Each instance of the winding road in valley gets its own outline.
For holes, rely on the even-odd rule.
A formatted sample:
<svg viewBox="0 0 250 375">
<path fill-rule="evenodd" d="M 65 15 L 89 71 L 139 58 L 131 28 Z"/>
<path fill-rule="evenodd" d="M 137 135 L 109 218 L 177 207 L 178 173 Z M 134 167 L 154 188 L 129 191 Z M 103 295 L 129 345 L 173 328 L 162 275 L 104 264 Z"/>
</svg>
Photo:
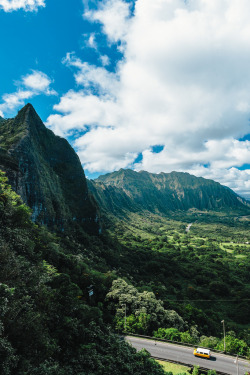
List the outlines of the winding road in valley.
<svg viewBox="0 0 250 375">
<path fill-rule="evenodd" d="M 176 345 L 171 344 L 163 342 L 146 339 L 139 338 L 131 336 L 126 336 L 126 340 L 134 347 L 138 350 L 145 348 L 153 357 L 180 362 L 180 363 L 192 365 L 198 365 L 201 367 L 209 369 L 213 369 L 217 371 L 231 375 L 243 375 L 248 372 L 250 372 L 250 365 L 249 361 L 238 359 L 238 373 L 237 370 L 237 365 L 235 362 L 236 358 L 226 355 L 216 353 L 212 353 L 210 360 L 193 356 L 193 348 Z"/>
<path fill-rule="evenodd" d="M 194 223 L 191 223 L 187 225 L 186 230 L 187 234 L 189 232 L 191 227 L 193 224 Z"/>
</svg>

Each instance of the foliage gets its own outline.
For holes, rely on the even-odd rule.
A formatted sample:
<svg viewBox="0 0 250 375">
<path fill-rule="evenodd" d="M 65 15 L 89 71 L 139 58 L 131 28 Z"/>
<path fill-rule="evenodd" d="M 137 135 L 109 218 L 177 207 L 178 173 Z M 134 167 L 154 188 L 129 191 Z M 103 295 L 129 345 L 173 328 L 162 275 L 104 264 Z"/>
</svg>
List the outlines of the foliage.
<svg viewBox="0 0 250 375">
<path fill-rule="evenodd" d="M 160 360 L 156 361 L 161 364 L 166 372 L 167 374 L 171 375 L 190 375 L 190 368 L 188 367 L 176 364 L 165 361 L 158 361 Z"/>
<path fill-rule="evenodd" d="M 118 332 L 126 331 L 132 333 L 143 334 L 147 333 L 148 330 L 150 325 L 150 320 L 151 316 L 149 314 L 141 313 L 140 314 L 135 316 L 136 315 L 130 314 L 130 315 L 126 317 L 126 324 L 125 322 L 125 318 L 122 318 L 118 316 L 116 316 L 114 320 L 115 322 L 115 327 Z"/>
<path fill-rule="evenodd" d="M 92 191 L 99 205 L 107 211 L 116 215 L 122 212 L 123 214 L 128 210 L 132 212 L 138 212 L 147 211 L 153 213 L 169 214 L 169 211 L 175 212 L 180 210 L 185 212 L 190 209 L 205 210 L 238 210 L 243 214 L 249 215 L 249 207 L 247 201 L 238 199 L 237 195 L 231 190 L 214 181 L 193 176 L 187 173 L 176 172 L 155 174 L 149 173 L 145 171 L 137 172 L 127 169 L 120 169 L 119 171 L 99 176 L 96 180 L 89 183 L 89 187 Z"/>
<path fill-rule="evenodd" d="M 165 371 L 145 352 L 138 352 L 114 334 L 103 321 L 102 298 L 104 303 L 104 298 L 112 281 L 112 274 L 99 272 L 90 270 L 79 253 L 71 254 L 65 246 L 66 241 L 49 232 L 44 228 L 39 228 L 30 221 L 30 211 L 22 202 L 20 198 L 6 183 L 5 175 L 0 172 L 0 264 L 0 371 L 2 375 L 69 375 L 78 374 L 85 375 L 98 374 L 107 375 L 111 373 L 120 374 L 144 374 L 163 375 Z M 88 287 L 90 283 L 95 284 L 95 300 L 91 300 L 88 295 Z"/>
<path fill-rule="evenodd" d="M 131 326 L 132 332 L 148 334 L 154 329 L 160 326 L 176 327 L 183 330 L 185 324 L 182 318 L 173 310 L 164 310 L 163 303 L 161 300 L 157 300 L 153 292 L 144 291 L 140 292 L 134 287 L 122 279 L 118 279 L 114 280 L 110 291 L 107 295 L 107 300 L 109 303 L 109 308 L 115 313 L 116 317 L 117 326 L 120 327 L 119 318 L 124 316 L 124 308 L 126 308 L 128 328 Z"/>
<path fill-rule="evenodd" d="M 221 323 L 223 319 L 227 322 L 228 329 L 233 329 L 240 339 L 249 322 L 249 303 L 250 289 L 249 284 L 250 262 L 249 257 L 242 259 L 237 258 L 222 247 L 225 242 L 225 237 L 245 241 L 250 239 L 245 224 L 240 223 L 233 227 L 225 222 L 219 225 L 194 223 L 191 228 L 191 232 L 187 235 L 185 231 L 186 225 L 178 221 L 149 213 L 139 214 L 129 213 L 125 220 L 114 220 L 109 232 L 113 237 L 113 241 L 118 241 L 121 246 L 116 254 L 115 268 L 119 270 L 119 274 L 126 278 L 140 291 L 146 291 L 153 292 L 158 300 L 162 300 L 166 310 L 175 310 L 190 327 L 196 325 L 199 332 L 198 336 L 217 336 L 219 331 L 223 335 Z M 193 231 L 200 233 L 193 235 Z"/>
<path fill-rule="evenodd" d="M 154 333 L 154 337 L 160 338 L 173 341 L 181 341 L 181 333 L 178 329 L 174 328 L 160 328 L 155 332 Z"/>
<path fill-rule="evenodd" d="M 192 375 L 199 375 L 199 366 L 194 366 L 192 373 Z"/>
<path fill-rule="evenodd" d="M 242 356 L 246 356 L 250 358 L 250 349 L 246 342 L 237 338 L 234 336 L 230 335 L 226 335 L 225 339 L 226 347 L 226 352 L 232 353 L 233 354 L 237 354 Z M 219 350 L 224 350 L 224 340 L 221 340 L 217 345 L 215 348 Z"/>
<path fill-rule="evenodd" d="M 155 337 L 167 340 L 180 342 L 187 343 L 204 347 L 212 349 L 216 349 L 222 351 L 224 350 L 224 339 L 218 339 L 220 338 L 209 336 L 211 337 L 202 336 L 198 338 L 194 328 L 191 327 L 190 331 L 181 332 L 174 328 L 160 328 L 154 332 L 154 337 Z M 226 352 L 233 354 L 238 354 L 238 355 L 250 357 L 250 350 L 248 344 L 244 340 L 240 340 L 236 338 L 234 333 L 226 336 Z"/>
<path fill-rule="evenodd" d="M 112 334 L 107 324 L 121 331 L 125 326 L 125 304 L 126 306 L 126 331 L 143 334 L 151 334 L 195 344 L 200 339 L 201 346 L 222 348 L 222 331 L 220 322 L 223 318 L 236 332 L 238 338 L 227 334 L 227 351 L 238 354 L 249 355 L 249 336 L 243 323 L 248 324 L 249 291 L 248 280 L 250 267 L 248 258 L 239 259 L 225 249 L 230 247 L 223 236 L 226 227 L 220 226 L 221 231 L 214 239 L 213 229 L 203 237 L 185 233 L 186 224 L 154 215 L 132 216 L 132 221 L 116 222 L 109 227 L 112 234 L 106 233 L 99 237 L 87 235 L 77 223 L 62 235 L 53 234 L 44 228 L 34 225 L 30 220 L 31 210 L 25 206 L 18 195 L 7 185 L 5 175 L 0 173 L 0 227 L 0 259 L 1 265 L 0 278 L 1 318 L 0 351 L 2 360 L 0 369 L 3 375 L 50 374 L 69 375 L 83 368 L 86 374 L 104 374 L 111 370 L 120 373 L 137 374 L 144 373 L 144 369 L 151 366 L 151 374 L 163 373 L 145 353 L 138 354 Z M 246 232 L 240 227 L 227 229 L 231 236 L 237 231 L 237 238 L 247 242 Z M 202 228 L 193 223 L 192 230 L 198 233 Z M 88 292 L 91 285 L 95 294 L 91 298 Z M 220 339 L 213 337 L 221 331 Z M 248 247 L 244 245 L 245 254 Z"/>
<path fill-rule="evenodd" d="M 156 331 L 153 333 L 154 337 L 155 337 L 171 341 L 175 341 L 180 342 L 191 344 L 197 344 L 199 340 L 198 340 L 196 328 L 195 327 L 191 327 L 189 331 L 181 332 L 178 329 L 174 328 L 160 328 Z"/>
<path fill-rule="evenodd" d="M 211 336 L 209 337 L 205 336 L 201 336 L 200 339 L 200 343 L 198 344 L 202 347 L 213 349 L 216 348 L 220 340 L 216 337 Z"/>
<path fill-rule="evenodd" d="M 99 235 L 94 235 L 100 228 L 96 203 L 89 197 L 84 174 L 78 158 L 66 141 L 53 135 L 41 122 L 31 105 L 27 105 L 14 120 L 1 120 L 0 137 L 0 162 L 7 170 L 14 186 L 19 183 L 17 169 L 23 172 L 22 188 L 29 192 L 29 204 L 37 209 L 37 202 L 44 207 L 38 218 L 56 230 L 57 235 L 30 222 L 31 211 L 11 189 L 4 174 L 0 172 L 0 370 L 3 375 L 31 375 L 116 374 L 163 374 L 162 370 L 145 351 L 138 353 L 112 333 L 113 329 L 129 331 L 177 340 L 222 349 L 223 345 L 221 319 L 226 321 L 226 350 L 235 353 L 249 355 L 250 336 L 249 332 L 250 262 L 249 207 L 245 201 L 241 204 L 235 194 L 213 182 L 180 173 L 154 175 L 123 170 L 88 184 L 105 212 L 103 220 L 108 230 Z"/>
</svg>

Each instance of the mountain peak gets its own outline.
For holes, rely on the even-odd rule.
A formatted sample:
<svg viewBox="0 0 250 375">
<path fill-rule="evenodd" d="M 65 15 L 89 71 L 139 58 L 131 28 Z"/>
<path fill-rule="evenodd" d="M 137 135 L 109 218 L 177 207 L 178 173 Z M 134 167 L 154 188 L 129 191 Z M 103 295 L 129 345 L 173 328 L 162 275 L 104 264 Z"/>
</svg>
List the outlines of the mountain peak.
<svg viewBox="0 0 250 375">
<path fill-rule="evenodd" d="M 44 128 L 45 127 L 37 113 L 31 103 L 28 103 L 20 110 L 14 120 L 16 124 L 17 123 L 21 123 L 26 125 L 26 127 L 30 129 L 34 127 Z"/>
<path fill-rule="evenodd" d="M 5 171 L 11 186 L 33 210 L 32 219 L 40 223 L 63 230 L 67 225 L 71 225 L 72 222 L 76 222 L 90 232 L 98 233 L 99 227 L 99 221 L 95 204 L 88 195 L 87 182 L 79 158 L 67 140 L 57 136 L 43 124 L 40 118 L 31 104 L 29 103 L 22 108 L 14 119 L 10 119 L 0 126 L 0 147 L 9 155 L 0 158 L 0 167 Z"/>
<path fill-rule="evenodd" d="M 17 116 L 24 116 L 24 115 L 28 116 L 33 113 L 34 114 L 36 114 L 38 116 L 34 108 L 31 103 L 27 103 L 20 111 L 19 109 Z"/>
<path fill-rule="evenodd" d="M 35 110 L 31 103 L 27 103 L 21 110 L 26 110 L 24 111 L 28 110 L 32 110 L 35 111 Z"/>
</svg>

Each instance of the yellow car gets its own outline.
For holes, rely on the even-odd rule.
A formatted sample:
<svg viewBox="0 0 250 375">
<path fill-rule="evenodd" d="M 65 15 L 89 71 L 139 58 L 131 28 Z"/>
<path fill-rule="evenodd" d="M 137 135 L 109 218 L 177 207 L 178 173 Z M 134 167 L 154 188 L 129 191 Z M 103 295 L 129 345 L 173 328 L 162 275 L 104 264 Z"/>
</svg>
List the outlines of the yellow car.
<svg viewBox="0 0 250 375">
<path fill-rule="evenodd" d="M 210 350 L 205 349 L 201 348 L 197 348 L 196 350 L 195 348 L 193 354 L 196 356 L 205 358 L 209 359 L 211 357 Z"/>
</svg>

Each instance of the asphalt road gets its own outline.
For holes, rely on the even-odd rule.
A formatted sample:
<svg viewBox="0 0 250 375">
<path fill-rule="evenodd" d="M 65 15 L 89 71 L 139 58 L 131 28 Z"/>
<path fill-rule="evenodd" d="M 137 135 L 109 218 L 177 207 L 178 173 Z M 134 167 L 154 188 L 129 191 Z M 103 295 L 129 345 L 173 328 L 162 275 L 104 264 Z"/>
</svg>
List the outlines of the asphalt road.
<svg viewBox="0 0 250 375">
<path fill-rule="evenodd" d="M 236 358 L 221 354 L 211 352 L 211 358 L 207 359 L 195 357 L 193 354 L 193 348 L 170 344 L 163 342 L 151 340 L 143 339 L 135 337 L 130 336 L 126 336 L 126 340 L 134 347 L 138 350 L 145 348 L 153 357 L 157 357 L 168 360 L 177 361 L 186 364 L 198 365 L 205 368 L 212 369 L 228 374 L 233 375 L 237 375 L 237 365 L 233 362 L 237 359 Z M 250 372 L 250 362 L 239 359 L 238 364 L 239 371 L 238 375 L 243 375 L 247 372 Z"/>
</svg>

